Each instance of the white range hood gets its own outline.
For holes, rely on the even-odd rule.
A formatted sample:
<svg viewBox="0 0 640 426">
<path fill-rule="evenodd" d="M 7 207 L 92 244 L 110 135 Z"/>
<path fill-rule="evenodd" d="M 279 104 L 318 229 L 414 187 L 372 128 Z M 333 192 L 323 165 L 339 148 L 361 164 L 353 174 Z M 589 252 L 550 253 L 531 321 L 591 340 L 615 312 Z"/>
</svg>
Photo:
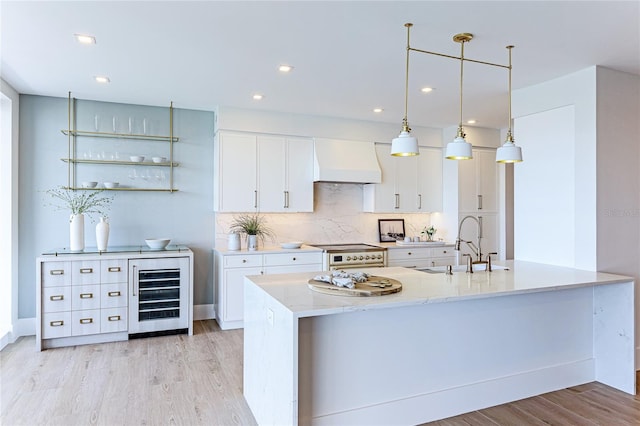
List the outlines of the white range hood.
<svg viewBox="0 0 640 426">
<path fill-rule="evenodd" d="M 321 182 L 364 183 L 381 183 L 381 170 L 378 163 L 374 142 L 365 142 L 329 139 L 316 138 L 314 146 L 314 181 Z"/>
</svg>

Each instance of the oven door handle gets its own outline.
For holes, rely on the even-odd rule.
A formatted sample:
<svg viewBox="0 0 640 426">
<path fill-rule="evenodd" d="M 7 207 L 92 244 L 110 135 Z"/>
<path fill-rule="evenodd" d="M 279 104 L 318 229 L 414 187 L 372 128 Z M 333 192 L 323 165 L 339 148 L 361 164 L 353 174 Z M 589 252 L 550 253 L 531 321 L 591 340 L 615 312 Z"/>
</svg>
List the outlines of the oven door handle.
<svg viewBox="0 0 640 426">
<path fill-rule="evenodd" d="M 376 263 L 372 264 L 356 264 L 331 266 L 329 268 L 331 271 L 336 270 L 359 269 L 366 268 L 380 268 L 384 267 L 384 264 L 380 263 Z"/>
</svg>

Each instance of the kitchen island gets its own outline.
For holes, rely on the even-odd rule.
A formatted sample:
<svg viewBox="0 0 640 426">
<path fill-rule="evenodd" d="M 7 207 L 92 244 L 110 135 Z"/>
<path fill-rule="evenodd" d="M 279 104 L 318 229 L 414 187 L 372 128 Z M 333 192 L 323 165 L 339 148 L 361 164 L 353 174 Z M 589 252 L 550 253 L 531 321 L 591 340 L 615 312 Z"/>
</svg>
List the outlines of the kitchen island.
<svg viewBox="0 0 640 426">
<path fill-rule="evenodd" d="M 244 395 L 258 423 L 262 425 L 273 424 L 418 424 L 593 381 L 598 381 L 631 394 L 635 394 L 634 282 L 630 277 L 517 261 L 503 263 L 510 269 L 476 273 L 433 274 L 402 268 L 379 268 L 362 271 L 399 280 L 403 285 L 402 292 L 378 297 L 350 297 L 321 294 L 308 289 L 307 283 L 314 273 L 249 276 L 245 278 Z"/>
</svg>

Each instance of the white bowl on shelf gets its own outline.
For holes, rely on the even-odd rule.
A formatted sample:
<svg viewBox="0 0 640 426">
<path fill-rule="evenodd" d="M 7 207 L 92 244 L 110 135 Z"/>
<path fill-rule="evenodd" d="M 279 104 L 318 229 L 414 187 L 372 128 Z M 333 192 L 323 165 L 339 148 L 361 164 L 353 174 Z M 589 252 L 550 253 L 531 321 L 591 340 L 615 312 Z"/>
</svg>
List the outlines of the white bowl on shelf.
<svg viewBox="0 0 640 426">
<path fill-rule="evenodd" d="M 145 239 L 145 241 L 149 248 L 156 250 L 164 249 L 169 243 L 171 241 L 170 239 L 162 238 L 147 238 L 149 239 Z"/>
<path fill-rule="evenodd" d="M 105 188 L 110 189 L 118 188 L 119 186 L 119 182 L 104 182 L 103 184 Z"/>
<path fill-rule="evenodd" d="M 145 158 L 144 156 L 136 155 L 134 156 L 130 156 L 130 160 L 133 162 L 143 162 Z"/>
<path fill-rule="evenodd" d="M 300 249 L 303 244 L 303 242 L 285 242 L 287 243 L 282 243 L 280 244 L 281 248 L 286 249 Z"/>
<path fill-rule="evenodd" d="M 162 157 L 156 156 L 157 157 L 152 157 L 153 164 L 154 163 L 163 163 L 167 161 L 167 159 L 166 157 Z"/>
<path fill-rule="evenodd" d="M 87 182 L 82 182 L 82 188 L 94 188 L 97 186 L 98 182 L 92 181 L 85 181 Z"/>
</svg>

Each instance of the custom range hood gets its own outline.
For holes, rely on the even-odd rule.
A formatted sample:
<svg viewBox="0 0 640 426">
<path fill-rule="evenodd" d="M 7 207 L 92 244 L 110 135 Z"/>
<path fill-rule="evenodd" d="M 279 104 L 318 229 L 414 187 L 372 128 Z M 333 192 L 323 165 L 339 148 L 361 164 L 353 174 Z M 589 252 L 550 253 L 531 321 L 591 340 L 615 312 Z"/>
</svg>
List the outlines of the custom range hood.
<svg viewBox="0 0 640 426">
<path fill-rule="evenodd" d="M 331 139 L 316 138 L 314 145 L 314 181 L 321 182 L 364 183 L 381 183 L 381 171 L 378 162 L 374 143 Z"/>
</svg>

